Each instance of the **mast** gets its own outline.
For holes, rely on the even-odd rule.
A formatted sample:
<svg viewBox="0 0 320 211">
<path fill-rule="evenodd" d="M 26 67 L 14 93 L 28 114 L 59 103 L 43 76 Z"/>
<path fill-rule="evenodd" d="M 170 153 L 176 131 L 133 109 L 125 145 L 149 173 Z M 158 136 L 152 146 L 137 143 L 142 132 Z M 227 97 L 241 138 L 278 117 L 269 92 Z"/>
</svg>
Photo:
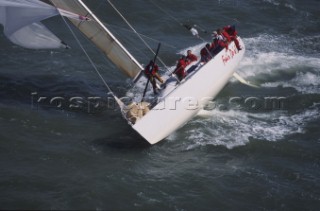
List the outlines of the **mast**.
<svg viewBox="0 0 320 211">
<path fill-rule="evenodd" d="M 104 53 L 106 57 L 110 59 L 123 73 L 132 78 L 137 77 L 143 68 L 141 64 L 137 61 L 106 27 L 81 0 L 50 0 L 57 8 L 66 10 L 89 18 L 92 21 L 80 21 L 68 18 L 90 41 Z"/>
</svg>

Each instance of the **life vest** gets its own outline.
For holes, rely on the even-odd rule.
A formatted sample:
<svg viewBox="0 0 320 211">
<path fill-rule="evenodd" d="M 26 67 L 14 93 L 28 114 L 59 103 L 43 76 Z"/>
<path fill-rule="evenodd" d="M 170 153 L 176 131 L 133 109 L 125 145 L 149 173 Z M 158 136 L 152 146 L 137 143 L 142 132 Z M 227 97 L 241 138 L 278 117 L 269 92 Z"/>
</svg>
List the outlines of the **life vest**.
<svg viewBox="0 0 320 211">
<path fill-rule="evenodd" d="M 209 49 L 205 47 L 201 49 L 200 54 L 202 56 L 206 56 L 210 53 L 207 52 L 211 49 Z"/>
<path fill-rule="evenodd" d="M 236 29 L 235 31 L 235 26 L 231 26 L 229 25 L 223 28 L 223 30 L 227 32 L 230 36 L 236 36 L 237 34 Z"/>
<path fill-rule="evenodd" d="M 231 40 L 230 36 L 224 29 L 222 32 L 223 37 L 225 38 L 227 42 L 230 42 Z"/>
<path fill-rule="evenodd" d="M 188 54 L 190 55 L 187 55 L 186 59 L 189 61 L 186 63 L 190 63 L 194 61 L 198 61 L 196 60 L 198 59 L 196 55 L 192 54 Z"/>
<path fill-rule="evenodd" d="M 179 59 L 178 63 L 176 67 L 175 73 L 179 75 L 184 75 L 186 64 L 186 63 L 184 59 Z"/>
<path fill-rule="evenodd" d="M 146 75 L 151 75 L 149 74 L 153 75 L 157 72 L 159 68 L 158 67 L 155 63 L 152 70 L 152 63 L 149 63 L 145 68 L 144 72 L 145 72 Z"/>
</svg>

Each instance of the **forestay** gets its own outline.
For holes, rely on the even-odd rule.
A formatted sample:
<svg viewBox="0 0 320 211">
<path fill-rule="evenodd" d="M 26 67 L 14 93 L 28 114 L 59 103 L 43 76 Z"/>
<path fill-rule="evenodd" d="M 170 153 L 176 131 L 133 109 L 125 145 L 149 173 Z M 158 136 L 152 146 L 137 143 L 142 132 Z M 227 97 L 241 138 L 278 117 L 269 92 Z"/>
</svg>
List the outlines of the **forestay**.
<svg viewBox="0 0 320 211">
<path fill-rule="evenodd" d="M 70 20 L 80 31 L 102 51 L 115 65 L 129 77 L 134 78 L 140 73 L 143 68 L 136 60 L 123 46 L 104 25 L 90 10 L 81 0 L 50 0 L 56 7 L 78 14 L 85 16 L 93 21 L 79 21 L 71 19 Z"/>
</svg>

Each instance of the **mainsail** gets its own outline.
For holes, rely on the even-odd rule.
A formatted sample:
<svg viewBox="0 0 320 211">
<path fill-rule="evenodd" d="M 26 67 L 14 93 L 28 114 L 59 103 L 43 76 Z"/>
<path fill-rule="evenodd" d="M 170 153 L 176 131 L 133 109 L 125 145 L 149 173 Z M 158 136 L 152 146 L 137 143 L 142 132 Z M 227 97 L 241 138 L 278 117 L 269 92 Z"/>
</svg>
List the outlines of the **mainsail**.
<svg viewBox="0 0 320 211">
<path fill-rule="evenodd" d="M 81 0 L 51 0 L 52 3 L 58 8 L 78 14 L 87 17 L 92 21 L 80 21 L 69 18 L 72 23 L 92 42 L 122 71 L 128 76 L 132 78 L 137 77 L 143 68 L 136 60 L 111 33 L 90 10 Z"/>
</svg>

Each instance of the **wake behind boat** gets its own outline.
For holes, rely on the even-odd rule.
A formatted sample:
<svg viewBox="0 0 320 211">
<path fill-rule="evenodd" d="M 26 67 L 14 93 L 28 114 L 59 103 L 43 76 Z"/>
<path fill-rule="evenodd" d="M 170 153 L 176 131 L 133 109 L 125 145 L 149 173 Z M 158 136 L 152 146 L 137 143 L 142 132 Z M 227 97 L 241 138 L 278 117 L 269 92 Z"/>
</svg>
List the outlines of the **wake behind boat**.
<svg viewBox="0 0 320 211">
<path fill-rule="evenodd" d="M 75 35 L 74 35 L 79 44 L 83 49 L 92 65 L 120 107 L 123 117 L 132 127 L 132 128 L 151 144 L 159 142 L 184 125 L 193 117 L 211 100 L 220 92 L 234 73 L 235 69 L 244 56 L 245 48 L 243 41 L 240 37 L 228 42 L 226 46 L 218 52 L 212 54 L 210 60 L 206 61 L 199 60 L 192 63 L 185 68 L 186 76 L 177 80 L 176 74 L 169 73 L 165 76 L 166 82 L 162 87 L 155 101 L 149 101 L 144 99 L 139 102 L 133 102 L 126 106 L 112 91 Z M 93 43 L 118 67 L 121 71 L 136 82 L 139 80 L 146 80 L 144 76 L 144 68 L 129 52 L 109 30 L 87 6 L 82 0 L 51 0 L 50 2 L 53 6 L 38 0 L 30 0 L 26 2 L 22 0 L 16 0 L 14 4 L 8 0 L 2 0 L 0 3 L 0 10 L 3 11 L 0 22 L 4 26 L 4 30 L 7 37 L 13 42 L 24 47 L 33 48 L 49 48 L 67 46 L 41 24 L 40 21 L 49 17 L 60 14 L 66 23 L 65 16 Z M 26 12 L 20 16 L 16 14 L 15 18 L 20 18 L 25 20 L 21 23 L 11 22 L 6 20 L 14 14 L 22 8 Z M 194 36 L 198 36 L 197 31 L 192 27 L 188 27 Z M 155 63 L 160 45 L 154 59 Z M 112 7 L 116 9 L 112 3 L 108 1 Z M 30 36 L 34 34 L 42 36 Z M 156 123 L 157 128 L 153 128 Z M 134 32 L 138 33 L 131 27 Z M 242 49 L 239 49 L 239 44 Z"/>
</svg>

